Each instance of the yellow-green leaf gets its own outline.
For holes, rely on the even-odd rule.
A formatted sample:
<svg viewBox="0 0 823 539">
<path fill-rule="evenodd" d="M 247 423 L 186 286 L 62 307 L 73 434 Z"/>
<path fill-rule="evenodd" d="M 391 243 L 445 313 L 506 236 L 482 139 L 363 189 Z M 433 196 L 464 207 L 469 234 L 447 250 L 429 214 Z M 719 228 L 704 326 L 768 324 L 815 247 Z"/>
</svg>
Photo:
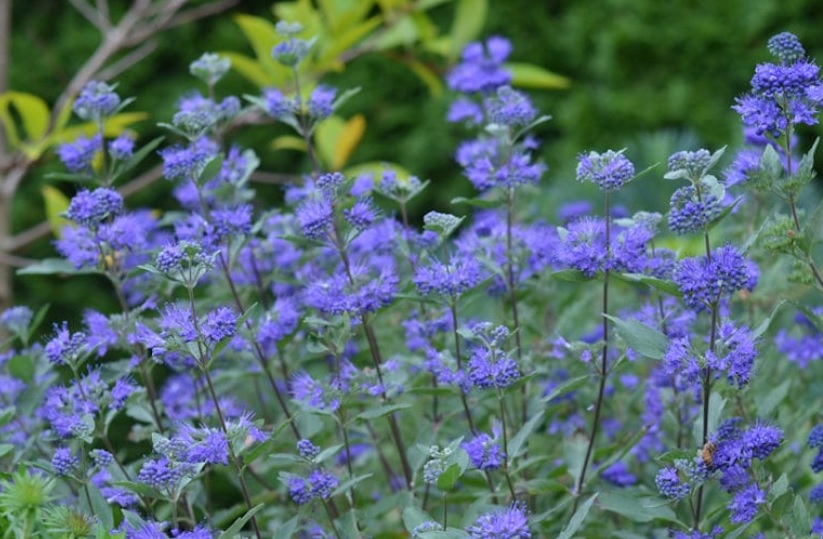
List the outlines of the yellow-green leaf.
<svg viewBox="0 0 823 539">
<path fill-rule="evenodd" d="M 338 34 L 331 39 L 326 49 L 324 49 L 322 57 L 317 61 L 321 64 L 332 60 L 336 60 L 338 56 L 347 51 L 363 39 L 374 29 L 380 25 L 382 21 L 382 17 L 378 15 L 373 17 L 366 21 L 359 24 L 350 26 L 343 32 Z"/>
<path fill-rule="evenodd" d="M 307 39 L 317 36 L 324 36 L 324 30 L 321 14 L 313 7 L 311 0 L 298 0 L 293 2 L 276 2 L 272 8 L 275 15 L 279 20 L 286 20 L 292 22 L 299 22 L 303 27 L 303 31 L 298 36 Z"/>
<path fill-rule="evenodd" d="M 287 150 L 306 151 L 306 146 L 305 142 L 302 138 L 295 135 L 285 135 L 275 138 L 270 145 L 273 150 Z"/>
<path fill-rule="evenodd" d="M 271 72 L 267 71 L 261 63 L 247 56 L 241 54 L 230 52 L 221 52 L 220 55 L 226 57 L 231 61 L 232 67 L 235 70 L 242 76 L 258 87 L 261 88 L 270 86 L 277 87 L 281 86 L 282 82 L 274 79 Z"/>
<path fill-rule="evenodd" d="M 131 112 L 117 114 L 106 119 L 103 128 L 104 136 L 108 138 L 112 138 L 119 135 L 130 125 L 144 120 L 149 117 L 147 113 L 139 112 Z M 89 122 L 69 127 L 52 133 L 48 140 L 50 145 L 74 141 L 81 136 L 93 136 L 97 131 L 98 127 L 95 123 Z"/>
<path fill-rule="evenodd" d="M 42 187 L 41 192 L 44 199 L 46 217 L 52 232 L 55 237 L 59 239 L 61 236 L 63 228 L 70 225 L 70 221 L 61 215 L 69 208 L 69 199 L 59 190 L 49 185 Z"/>
<path fill-rule="evenodd" d="M 396 175 L 398 182 L 406 182 L 412 175 L 409 171 L 400 165 L 395 163 L 385 162 L 370 162 L 356 165 L 345 169 L 344 174 L 347 177 L 353 177 L 365 174 L 372 174 L 375 180 L 378 181 L 382 178 L 383 173 L 388 170 L 393 171 Z"/>
<path fill-rule="evenodd" d="M 333 115 L 319 123 L 314 132 L 314 141 L 318 156 L 323 164 L 329 169 L 336 170 L 333 166 L 335 159 L 335 149 L 345 124 L 344 120 L 339 116 Z"/>
<path fill-rule="evenodd" d="M 524 88 L 545 89 L 561 89 L 568 88 L 571 83 L 570 79 L 554 73 L 534 64 L 522 63 L 507 63 L 503 65 L 512 75 L 512 85 L 518 87 Z"/>
<path fill-rule="evenodd" d="M 485 24 L 488 8 L 488 0 L 458 0 L 455 17 L 450 34 L 452 39 L 451 43 L 450 58 L 453 61 L 459 57 L 465 45 L 474 40 L 479 36 Z"/>
<path fill-rule="evenodd" d="M 407 62 L 409 67 L 427 86 L 432 97 L 437 98 L 442 94 L 443 88 L 442 78 L 427 65 L 415 59 L 412 59 Z"/>
<path fill-rule="evenodd" d="M 0 107 L 8 110 L 9 105 L 13 105 L 22 122 L 26 134 L 26 138 L 31 142 L 35 142 L 43 138 L 48 132 L 50 120 L 50 111 L 48 106 L 45 101 L 35 95 L 26 93 L 10 91 L 5 93 L 0 96 Z"/>
<path fill-rule="evenodd" d="M 417 40 L 418 36 L 417 30 L 411 17 L 407 14 L 387 28 L 385 32 L 380 33 L 374 42 L 374 46 L 376 50 L 386 50 L 398 46 L 410 46 Z"/>
<path fill-rule="evenodd" d="M 348 120 L 339 134 L 337 142 L 334 148 L 334 153 L 332 163 L 332 170 L 341 170 L 349 160 L 352 154 L 362 139 L 365 132 L 366 124 L 365 117 L 361 114 L 357 114 Z"/>
<path fill-rule="evenodd" d="M 279 64 L 271 57 L 271 49 L 284 38 L 277 34 L 274 25 L 263 18 L 240 14 L 234 17 L 235 23 L 238 25 L 254 51 L 260 67 L 274 79 L 283 81 L 290 71 L 286 67 Z"/>
</svg>

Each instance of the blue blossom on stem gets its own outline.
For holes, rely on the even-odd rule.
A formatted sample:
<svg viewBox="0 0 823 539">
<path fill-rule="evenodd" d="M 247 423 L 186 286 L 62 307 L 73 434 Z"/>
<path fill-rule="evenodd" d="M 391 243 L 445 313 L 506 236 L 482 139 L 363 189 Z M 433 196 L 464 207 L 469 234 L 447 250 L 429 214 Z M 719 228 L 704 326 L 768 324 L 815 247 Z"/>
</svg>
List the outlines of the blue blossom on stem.
<svg viewBox="0 0 823 539">
<path fill-rule="evenodd" d="M 502 450 L 500 445 L 497 441 L 497 434 L 494 439 L 487 434 L 481 432 L 470 440 L 462 444 L 463 449 L 465 450 L 471 462 L 474 467 L 483 470 L 489 470 L 498 469 L 505 461 L 505 455 Z"/>
<path fill-rule="evenodd" d="M 76 362 L 84 351 L 87 343 L 87 335 L 81 332 L 71 333 L 68 328 L 67 323 L 63 322 L 62 326 L 54 325 L 55 335 L 45 346 L 45 354 L 51 364 L 59 365 Z"/>
<path fill-rule="evenodd" d="M 670 202 L 669 227 L 676 234 L 681 235 L 705 230 L 710 223 L 719 216 L 723 209 L 722 200 L 720 200 L 707 190 L 699 196 L 693 184 L 677 189 L 672 195 Z"/>
<path fill-rule="evenodd" d="M 823 424 L 817 424 L 810 432 L 808 438 L 808 447 L 813 448 L 823 447 Z"/>
<path fill-rule="evenodd" d="M 79 458 L 71 455 L 70 449 L 66 447 L 63 447 L 56 450 L 52 458 L 51 465 L 55 472 L 59 475 L 69 475 L 79 467 Z"/>
<path fill-rule="evenodd" d="M 296 104 L 293 99 L 287 98 L 280 90 L 271 88 L 263 90 L 263 101 L 265 104 L 265 111 L 271 116 L 276 119 L 281 119 L 296 112 Z"/>
<path fill-rule="evenodd" d="M 743 96 L 736 99 L 736 104 L 732 108 L 740 114 L 745 125 L 753 126 L 761 133 L 767 133 L 776 138 L 786 131 L 792 125 L 800 124 L 813 125 L 817 123 L 817 114 L 823 102 L 823 85 L 820 78 L 819 67 L 811 61 L 804 59 L 801 46 L 791 34 L 782 33 L 770 48 L 779 60 L 780 64 L 764 63 L 757 66 L 751 82 L 752 90 Z"/>
<path fill-rule="evenodd" d="M 63 163 L 70 172 L 79 173 L 90 173 L 92 170 L 92 163 L 96 153 L 102 149 L 103 140 L 101 135 L 96 135 L 90 138 L 84 137 L 80 137 L 72 143 L 66 143 L 59 146 L 57 151 L 60 158 Z"/>
<path fill-rule="evenodd" d="M 755 483 L 737 492 L 728 506 L 731 513 L 730 520 L 733 524 L 739 524 L 751 522 L 756 514 L 757 510 L 757 506 L 766 502 L 765 492 L 760 489 Z"/>
<path fill-rule="evenodd" d="M 109 153 L 114 159 L 123 161 L 132 157 L 135 143 L 133 139 L 128 134 L 122 134 L 113 140 L 108 146 Z"/>
<path fill-rule="evenodd" d="M 544 164 L 533 162 L 531 155 L 525 147 L 512 149 L 509 144 L 495 137 L 484 137 L 462 143 L 456 153 L 455 159 L 464 169 L 464 173 L 478 191 L 484 191 L 498 186 L 514 188 L 527 184 L 536 184 L 547 168 Z"/>
<path fill-rule="evenodd" d="M 19 335 L 27 331 L 33 316 L 32 310 L 25 306 L 15 306 L 7 309 L 0 316 L 0 325 L 11 332 Z"/>
<path fill-rule="evenodd" d="M 121 100 L 119 96 L 114 92 L 114 87 L 99 81 L 89 81 L 83 88 L 73 104 L 73 110 L 77 116 L 83 120 L 98 122 L 104 118 L 111 115 L 120 106 Z"/>
<path fill-rule="evenodd" d="M 673 279 L 678 285 L 686 303 L 690 308 L 698 310 L 706 307 L 719 300 L 722 296 L 731 294 L 736 291 L 744 289 L 752 289 L 756 283 L 758 275 L 756 268 L 742 256 L 736 247 L 730 245 L 713 251 L 710 262 L 706 256 L 681 259 L 675 269 L 673 275 Z"/>
<path fill-rule="evenodd" d="M 508 387 L 520 378 L 520 371 L 516 359 L 509 354 L 501 350 L 492 351 L 482 347 L 473 347 L 468 364 L 469 378 L 473 384 L 480 389 L 497 388 L 502 389 Z"/>
<path fill-rule="evenodd" d="M 513 128 L 517 128 L 526 126 L 536 118 L 537 111 L 526 94 L 515 90 L 508 86 L 503 86 L 499 88 L 494 96 L 487 100 L 486 105 L 488 112 L 489 119 L 492 123 L 502 125 Z"/>
<path fill-rule="evenodd" d="M 337 91 L 336 89 L 325 85 L 318 85 L 311 93 L 307 102 L 307 114 L 315 121 L 319 121 L 328 117 L 332 114 L 334 101 Z"/>
<path fill-rule="evenodd" d="M 466 530 L 472 539 L 528 539 L 532 537 L 529 527 L 526 505 L 522 503 L 514 503 L 506 509 L 500 508 L 488 513 L 480 515 L 470 527 Z"/>
<path fill-rule="evenodd" d="M 91 227 L 96 226 L 107 218 L 116 216 L 123 211 L 123 198 L 117 191 L 107 188 L 98 188 L 93 191 L 83 190 L 73 197 L 65 214 L 67 218 L 81 225 Z"/>
<path fill-rule="evenodd" d="M 687 496 L 691 490 L 690 484 L 681 482 L 678 472 L 675 468 L 663 468 L 658 473 L 655 479 L 657 487 L 661 494 L 670 499 L 681 499 Z"/>
<path fill-rule="evenodd" d="M 711 531 L 705 533 L 698 530 L 694 530 L 690 532 L 684 532 L 678 531 L 673 533 L 672 539 L 719 539 L 723 536 L 724 530 L 721 526 L 714 526 Z"/>
<path fill-rule="evenodd" d="M 217 155 L 217 147 L 211 140 L 202 137 L 185 146 L 174 146 L 163 149 L 159 152 L 163 162 L 163 174 L 166 179 L 171 180 L 182 178 L 187 179 L 197 179 L 208 162 Z"/>
<path fill-rule="evenodd" d="M 594 152 L 580 155 L 576 175 L 577 181 L 596 183 L 603 191 L 610 191 L 617 190 L 634 177 L 635 171 L 634 165 L 623 155 L 622 151 L 618 152 L 609 150 L 601 154 Z"/>
<path fill-rule="evenodd" d="M 485 44 L 474 42 L 467 45 L 463 50 L 460 63 L 448 74 L 447 81 L 450 89 L 467 93 L 480 92 L 489 93 L 499 87 L 510 83 L 511 75 L 502 65 L 509 55 L 512 49 L 511 44 L 507 39 L 495 36 L 488 39 Z"/>
<path fill-rule="evenodd" d="M 476 286 L 484 279 L 485 273 L 476 258 L 469 256 L 458 256 L 451 259 L 449 263 L 443 263 L 435 259 L 431 260 L 428 264 L 417 267 L 412 280 L 420 293 L 424 295 L 438 294 L 446 296 L 456 297 Z"/>
<path fill-rule="evenodd" d="M 310 460 L 317 456 L 320 452 L 320 449 L 308 439 L 301 439 L 297 444 L 297 448 L 299 453 L 302 457 Z"/>
</svg>

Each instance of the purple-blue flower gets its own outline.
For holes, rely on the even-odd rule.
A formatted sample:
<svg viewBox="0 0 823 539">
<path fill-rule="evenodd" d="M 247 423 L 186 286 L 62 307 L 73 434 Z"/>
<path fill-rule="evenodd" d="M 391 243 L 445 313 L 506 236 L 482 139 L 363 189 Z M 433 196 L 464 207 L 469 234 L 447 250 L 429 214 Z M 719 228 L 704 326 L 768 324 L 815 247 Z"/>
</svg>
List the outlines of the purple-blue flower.
<svg viewBox="0 0 823 539">
<path fill-rule="evenodd" d="M 631 161 L 623 155 L 622 151 L 618 152 L 609 150 L 601 154 L 594 152 L 582 154 L 578 157 L 579 162 L 577 168 L 576 177 L 578 181 L 596 183 L 603 191 L 610 191 L 617 190 L 634 177 L 635 169 Z"/>
<path fill-rule="evenodd" d="M 77 469 L 79 465 L 79 458 L 72 455 L 70 449 L 66 447 L 63 447 L 56 449 L 51 462 L 52 467 L 58 475 L 68 475 Z"/>
<path fill-rule="evenodd" d="M 727 506 L 731 513 L 730 519 L 733 524 L 740 524 L 749 522 L 753 520 L 756 514 L 758 506 L 766 502 L 765 492 L 760 489 L 756 484 L 752 484 L 736 493 L 728 506 Z"/>
<path fill-rule="evenodd" d="M 465 450 L 473 466 L 482 470 L 489 470 L 498 469 L 505 461 L 505 456 L 496 438 L 492 438 L 487 434 L 481 432 L 470 440 L 462 444 L 463 449 Z"/>
<path fill-rule="evenodd" d="M 84 137 L 80 137 L 72 143 L 61 144 L 57 150 L 59 157 L 68 170 L 75 173 L 90 173 L 92 169 L 92 162 L 96 153 L 102 149 L 102 142 L 103 140 L 101 135 L 96 135 L 90 138 Z"/>
<path fill-rule="evenodd" d="M 474 523 L 466 530 L 472 539 L 528 539 L 532 537 L 529 527 L 526 505 L 522 503 L 514 503 L 507 508 L 499 508 L 491 512 L 483 514 L 476 519 Z"/>
<path fill-rule="evenodd" d="M 111 115 L 119 106 L 121 102 L 120 98 L 114 91 L 114 87 L 99 81 L 89 81 L 83 88 L 73 104 L 73 111 L 83 120 L 98 122 L 103 118 Z"/>
<path fill-rule="evenodd" d="M 511 44 L 507 39 L 495 36 L 488 39 L 485 44 L 478 42 L 469 43 L 462 52 L 461 61 L 447 76 L 447 81 L 450 89 L 465 93 L 481 92 L 488 93 L 511 82 L 511 74 L 502 66 L 512 50 Z"/>
<path fill-rule="evenodd" d="M 681 482 L 678 472 L 675 468 L 663 468 L 658 473 L 655 479 L 657 487 L 661 494 L 670 499 L 680 499 L 685 497 L 690 493 L 690 484 Z"/>
</svg>

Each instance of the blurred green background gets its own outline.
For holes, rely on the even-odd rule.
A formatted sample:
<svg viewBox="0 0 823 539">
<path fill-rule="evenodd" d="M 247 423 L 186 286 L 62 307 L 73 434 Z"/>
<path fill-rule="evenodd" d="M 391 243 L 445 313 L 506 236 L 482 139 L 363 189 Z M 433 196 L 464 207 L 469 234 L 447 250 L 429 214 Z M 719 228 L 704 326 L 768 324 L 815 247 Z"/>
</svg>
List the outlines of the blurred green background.
<svg viewBox="0 0 823 539">
<path fill-rule="evenodd" d="M 738 146 L 742 138 L 740 120 L 730 108 L 735 97 L 746 91 L 756 63 L 767 60 L 766 41 L 773 34 L 788 30 L 798 35 L 811 57 L 823 57 L 823 3 L 815 0 L 553 0 L 491 0 L 480 37 L 496 34 L 510 38 L 515 46 L 511 61 L 533 63 L 572 80 L 568 89 L 531 91 L 539 109 L 554 119 L 538 128 L 542 157 L 549 166 L 540 193 L 526 208 L 550 220 L 560 203 L 596 194 L 574 181 L 575 156 L 583 150 L 625 149 L 639 169 L 664 160 L 673 150 Z M 401 60 L 418 57 L 442 76 L 449 65 L 417 44 L 361 56 L 322 80 L 341 88 L 360 86 L 363 90 L 340 111 L 345 118 L 361 112 L 367 119 L 366 134 L 350 162 L 393 160 L 433 184 L 413 215 L 418 220 L 427 209 L 448 210 L 451 197 L 472 193 L 451 156 L 466 131 L 443 120 L 451 95 L 433 96 L 424 82 Z M 200 88 L 186 66 L 204 51 L 234 51 L 253 55 L 233 16 L 246 13 L 274 21 L 271 1 L 246 0 L 220 15 L 178 27 L 160 35 L 156 52 L 117 78 L 119 94 L 138 97 L 129 110 L 150 112 L 151 118 L 132 127 L 142 143 L 162 133 L 154 124 L 171 119 L 177 98 Z M 38 94 L 50 104 L 98 43 L 99 35 L 67 2 L 50 0 L 13 1 L 10 89 Z M 16 302 L 36 306 L 49 302 L 54 306 L 49 319 L 73 318 L 77 305 L 106 309 L 104 294 L 88 294 L 99 282 L 93 278 L 18 276 L 15 280 Z M 17 232 L 44 220 L 42 186 L 55 183 L 44 175 L 61 168 L 52 151 L 28 175 L 15 202 L 13 224 Z M 282 131 L 272 125 L 246 128 L 236 140 L 253 148 L 262 156 L 262 170 L 281 173 L 307 169 L 304 157 L 292 151 L 273 151 L 268 142 Z M 643 184 L 625 191 L 617 202 L 634 209 L 663 210 L 672 188 L 661 179 L 662 170 L 642 179 Z M 161 181 L 128 200 L 129 206 L 168 207 L 169 184 Z M 425 12 L 441 35 L 454 25 L 455 3 L 443 1 Z M 233 71 L 218 87 L 220 94 L 258 93 L 258 88 Z M 54 255 L 48 238 L 17 254 L 34 259 Z M 258 189 L 264 205 L 278 203 L 279 188 L 262 184 Z M 817 128 L 800 132 L 805 147 L 821 132 Z M 71 196 L 76 186 L 59 183 L 61 191 Z"/>
</svg>

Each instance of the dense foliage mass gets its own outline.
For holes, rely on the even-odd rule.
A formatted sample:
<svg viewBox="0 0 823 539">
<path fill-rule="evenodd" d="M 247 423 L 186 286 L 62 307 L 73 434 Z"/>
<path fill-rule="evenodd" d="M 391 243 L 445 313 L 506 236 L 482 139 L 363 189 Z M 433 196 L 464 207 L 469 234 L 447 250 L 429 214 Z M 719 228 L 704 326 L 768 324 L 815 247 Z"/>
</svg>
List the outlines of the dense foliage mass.
<svg viewBox="0 0 823 539">
<path fill-rule="evenodd" d="M 301 88 L 298 67 L 314 49 L 300 25 L 281 21 L 273 59 L 293 72 L 295 92 L 271 87 L 256 96 L 217 96 L 230 61 L 207 53 L 189 68 L 206 90 L 182 99 L 166 128 L 177 141 L 156 151 L 158 140 L 138 149 L 129 136 L 105 137 L 105 121 L 129 105 L 108 83 L 90 82 L 74 102 L 73 112 L 98 130 L 59 147 L 58 155 L 80 187 L 63 214 L 68 222 L 54 246 L 62 258 L 43 261 L 25 274 L 92 273 L 106 277 L 119 312 L 82 311 L 83 325 L 57 324 L 43 343 L 31 339 L 46 314 L 19 305 L 2 313 L 0 323 L 10 337 L 2 347 L 0 524 L 8 537 L 331 537 L 510 538 L 591 536 L 704 538 L 821 536 L 823 521 L 814 517 L 823 494 L 813 475 L 823 469 L 823 431 L 814 405 L 823 339 L 823 313 L 817 305 L 823 279 L 816 262 L 823 206 L 805 215 L 797 202 L 811 190 L 815 145 L 801 153 L 794 128 L 816 123 L 823 96 L 819 69 L 793 34 L 780 33 L 767 43 L 774 60 L 757 66 L 750 90 L 733 103 L 746 128 L 746 148 L 679 150 L 663 165 L 638 171 L 624 150 L 586 151 L 577 156 L 576 179 L 602 191 L 599 211 L 588 200 L 566 205 L 552 219 L 530 204 L 548 167 L 538 160 L 534 128 L 546 121 L 504 66 L 512 45 L 501 36 L 468 45 L 446 81 L 455 98 L 446 119 L 467 129 L 454 157 L 478 195 L 452 201 L 475 211 L 469 218 L 430 211 L 419 228 L 408 217 L 408 202 L 437 184 L 387 168 L 350 177 L 323 167 L 315 151 L 316 130 L 356 93 L 322 85 Z M 302 140 L 314 170 L 284 192 L 285 208 L 261 207 L 247 180 L 260 163 L 256 153 L 233 143 L 228 125 L 243 114 L 260 114 L 291 127 Z M 115 187 L 141 160 L 159 158 L 180 209 L 163 213 L 127 207 Z M 667 215 L 615 206 L 616 191 L 654 188 L 662 182 L 677 182 Z"/>
</svg>

